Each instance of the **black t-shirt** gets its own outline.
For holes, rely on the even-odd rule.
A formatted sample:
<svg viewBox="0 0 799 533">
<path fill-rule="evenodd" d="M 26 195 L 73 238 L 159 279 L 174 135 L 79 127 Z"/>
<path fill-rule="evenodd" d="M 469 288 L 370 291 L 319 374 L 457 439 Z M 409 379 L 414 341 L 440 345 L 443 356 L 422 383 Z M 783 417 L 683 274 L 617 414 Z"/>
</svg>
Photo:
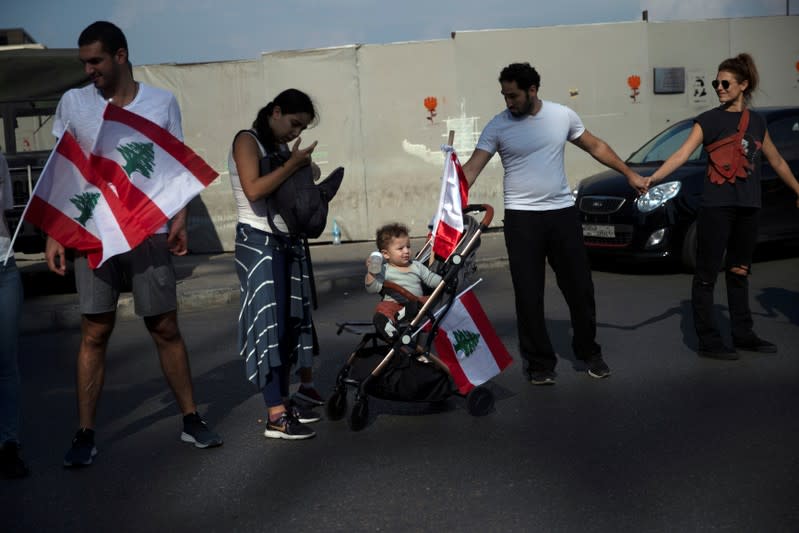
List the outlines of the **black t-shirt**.
<svg viewBox="0 0 799 533">
<path fill-rule="evenodd" d="M 766 131 L 766 121 L 762 116 L 750 110 L 749 126 L 742 140 L 744 151 L 751 165 L 748 177 L 744 178 L 736 178 L 735 183 L 726 182 L 722 184 L 712 183 L 706 175 L 705 179 L 702 205 L 715 207 L 726 206 L 761 207 L 761 191 L 760 180 L 762 145 Z M 741 116 L 741 112 L 726 112 L 721 106 L 703 113 L 696 117 L 695 121 L 703 130 L 703 145 L 706 146 L 736 133 Z"/>
</svg>

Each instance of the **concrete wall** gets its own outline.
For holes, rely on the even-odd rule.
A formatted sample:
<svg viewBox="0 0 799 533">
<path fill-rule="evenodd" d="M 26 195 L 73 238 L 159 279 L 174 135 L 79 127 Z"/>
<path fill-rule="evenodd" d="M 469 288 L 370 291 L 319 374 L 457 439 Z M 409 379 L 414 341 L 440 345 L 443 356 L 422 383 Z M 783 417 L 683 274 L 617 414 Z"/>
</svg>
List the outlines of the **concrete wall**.
<svg viewBox="0 0 799 533">
<path fill-rule="evenodd" d="M 292 86 L 308 92 L 319 106 L 320 124 L 303 134 L 303 143 L 319 140 L 314 158 L 325 173 L 340 165 L 347 168 L 343 187 L 331 205 L 331 218 L 338 220 L 345 240 L 369 240 L 377 226 L 389 220 L 405 221 L 416 235 L 423 234 L 436 206 L 443 160 L 438 148 L 451 128 L 456 130 L 455 145 L 465 163 L 482 128 L 504 106 L 496 79 L 502 67 L 513 61 L 530 61 L 542 75 L 541 97 L 568 105 L 578 112 L 589 130 L 609 142 L 623 159 L 671 122 L 694 115 L 718 103 L 709 85 L 705 98 L 693 98 L 694 79 L 702 76 L 708 85 L 720 60 L 746 50 L 755 57 L 763 81 L 755 105 L 799 105 L 799 72 L 794 68 L 799 57 L 799 16 L 660 23 L 635 22 L 506 30 L 460 32 L 448 40 L 268 53 L 257 60 L 196 65 L 162 65 L 136 68 L 136 78 L 175 91 L 182 107 L 186 142 L 223 175 L 191 205 L 190 238 L 192 251 L 232 250 L 235 216 L 227 172 L 227 155 L 234 132 L 250 125 L 258 109 L 281 90 Z M 502 169 L 494 157 L 470 193 L 470 201 L 495 205 L 497 226 L 502 221 Z M 653 94 L 655 67 L 685 67 L 685 94 Z M 589 156 L 569 144 L 566 154 L 566 170 L 572 184 L 603 168 Z M 639 93 L 633 100 L 627 79 L 634 74 L 641 78 Z M 430 95 L 438 100 L 435 117 L 430 117 L 422 102 Z M 330 240 L 329 228 L 321 240 Z"/>
</svg>

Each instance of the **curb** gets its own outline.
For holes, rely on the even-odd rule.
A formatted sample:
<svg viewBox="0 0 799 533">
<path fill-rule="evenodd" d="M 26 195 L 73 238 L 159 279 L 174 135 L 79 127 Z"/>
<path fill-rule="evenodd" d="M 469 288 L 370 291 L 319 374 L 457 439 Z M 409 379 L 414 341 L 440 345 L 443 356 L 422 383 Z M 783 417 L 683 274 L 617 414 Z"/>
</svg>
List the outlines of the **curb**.
<svg viewBox="0 0 799 533">
<path fill-rule="evenodd" d="M 76 296 L 67 297 L 68 301 L 41 303 L 32 302 L 23 305 L 19 334 L 35 334 L 57 330 L 80 328 L 81 316 Z M 239 290 L 237 280 L 231 279 L 231 286 L 207 288 L 187 288 L 183 282 L 179 281 L 177 287 L 178 309 L 183 312 L 194 311 L 239 303 Z M 337 292 L 349 292 L 361 289 L 363 285 L 362 277 L 358 275 L 331 278 L 317 275 L 316 280 L 317 292 L 322 295 Z M 126 293 L 120 296 L 117 311 L 117 320 L 126 320 L 136 318 L 132 295 Z M 489 270 L 507 267 L 507 257 L 479 258 L 477 264 L 480 269 Z"/>
</svg>

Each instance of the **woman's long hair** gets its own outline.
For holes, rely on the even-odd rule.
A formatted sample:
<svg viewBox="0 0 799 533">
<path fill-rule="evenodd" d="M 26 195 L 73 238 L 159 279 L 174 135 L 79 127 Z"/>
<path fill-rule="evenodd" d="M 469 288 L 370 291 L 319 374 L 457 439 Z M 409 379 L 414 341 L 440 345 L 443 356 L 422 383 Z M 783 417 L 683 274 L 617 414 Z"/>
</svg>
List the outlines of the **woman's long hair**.
<svg viewBox="0 0 799 533">
<path fill-rule="evenodd" d="M 278 106 L 283 114 L 308 113 L 311 118 L 311 124 L 315 124 L 317 120 L 317 113 L 314 105 L 310 97 L 305 93 L 296 89 L 291 88 L 283 91 L 272 101 L 260 109 L 252 126 L 255 130 L 259 140 L 269 151 L 278 148 L 272 131 L 269 125 L 269 117 L 271 116 L 275 106 Z"/>
</svg>

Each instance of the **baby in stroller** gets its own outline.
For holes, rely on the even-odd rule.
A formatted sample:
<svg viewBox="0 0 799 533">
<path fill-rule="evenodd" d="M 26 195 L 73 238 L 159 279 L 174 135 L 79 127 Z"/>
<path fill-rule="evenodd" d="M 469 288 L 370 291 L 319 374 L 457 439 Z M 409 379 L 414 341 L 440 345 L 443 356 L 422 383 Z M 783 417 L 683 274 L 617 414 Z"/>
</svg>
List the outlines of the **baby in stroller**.
<svg viewBox="0 0 799 533">
<path fill-rule="evenodd" d="M 405 402 L 420 402 L 437 405 L 454 395 L 465 397 L 468 412 L 477 417 L 491 412 L 494 401 L 491 391 L 480 385 L 491 377 L 469 384 L 462 389 L 456 385 L 450 367 L 453 356 L 444 361 L 432 350 L 432 345 L 445 331 L 439 335 L 439 327 L 457 300 L 458 290 L 473 262 L 480 235 L 489 225 L 494 212 L 490 205 L 477 205 L 464 208 L 464 215 L 482 211 L 483 219 L 479 224 L 470 216 L 455 251 L 448 257 L 438 257 L 433 252 L 433 241 L 429 239 L 416 260 L 411 258 L 408 228 L 400 224 L 390 224 L 377 230 L 377 246 L 381 250 L 375 265 L 367 259 L 367 273 L 364 280 L 368 292 L 384 294 L 372 322 L 338 322 L 339 330 L 360 335 L 361 339 L 337 375 L 335 388 L 328 400 L 326 410 L 329 420 L 343 419 L 347 411 L 347 388 L 356 388 L 355 402 L 348 418 L 350 428 L 357 431 L 365 427 L 369 416 L 368 397 Z M 433 258 L 432 270 L 424 265 L 425 254 Z M 459 375 L 468 382 L 468 377 L 460 367 Z M 423 296 L 426 288 L 432 289 L 429 296 Z"/>
<path fill-rule="evenodd" d="M 367 293 L 380 293 L 383 289 L 385 280 L 395 283 L 423 301 L 424 288 L 433 289 L 442 281 L 442 277 L 428 269 L 425 265 L 411 256 L 409 230 L 405 225 L 398 223 L 390 223 L 379 228 L 376 233 L 376 245 L 384 260 L 379 270 L 369 263 L 371 258 L 367 260 L 367 271 L 364 281 Z M 395 340 L 398 333 L 398 323 L 406 317 L 413 317 L 418 310 L 418 301 L 405 301 L 401 296 L 390 291 L 386 291 L 381 302 L 377 305 L 374 322 L 377 333 L 388 342 Z"/>
</svg>

